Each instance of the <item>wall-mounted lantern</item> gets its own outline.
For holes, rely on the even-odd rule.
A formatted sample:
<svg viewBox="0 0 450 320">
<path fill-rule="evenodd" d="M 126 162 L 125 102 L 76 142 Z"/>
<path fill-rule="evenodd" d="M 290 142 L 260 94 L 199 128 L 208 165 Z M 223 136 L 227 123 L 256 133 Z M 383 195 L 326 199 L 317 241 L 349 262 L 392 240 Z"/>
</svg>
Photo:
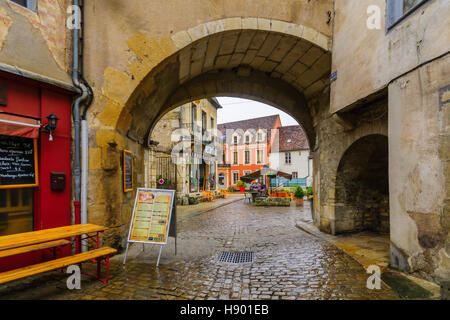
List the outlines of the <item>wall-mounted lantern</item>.
<svg viewBox="0 0 450 320">
<path fill-rule="evenodd" d="M 52 135 L 55 130 L 56 130 L 58 121 L 59 120 L 53 112 L 52 114 L 47 117 L 48 121 L 48 122 L 43 128 L 44 132 L 49 134 L 49 141 L 53 141 L 53 137 Z"/>
</svg>

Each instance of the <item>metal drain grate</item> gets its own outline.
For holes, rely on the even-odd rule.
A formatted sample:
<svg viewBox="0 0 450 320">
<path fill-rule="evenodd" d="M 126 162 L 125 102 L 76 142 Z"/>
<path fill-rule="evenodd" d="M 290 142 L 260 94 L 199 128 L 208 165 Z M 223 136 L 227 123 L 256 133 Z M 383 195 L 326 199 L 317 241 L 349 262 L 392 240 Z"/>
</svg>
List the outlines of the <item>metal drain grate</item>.
<svg viewBox="0 0 450 320">
<path fill-rule="evenodd" d="M 255 258 L 255 256 L 254 252 L 221 252 L 218 258 L 218 262 L 227 263 L 238 264 L 253 263 Z"/>
</svg>

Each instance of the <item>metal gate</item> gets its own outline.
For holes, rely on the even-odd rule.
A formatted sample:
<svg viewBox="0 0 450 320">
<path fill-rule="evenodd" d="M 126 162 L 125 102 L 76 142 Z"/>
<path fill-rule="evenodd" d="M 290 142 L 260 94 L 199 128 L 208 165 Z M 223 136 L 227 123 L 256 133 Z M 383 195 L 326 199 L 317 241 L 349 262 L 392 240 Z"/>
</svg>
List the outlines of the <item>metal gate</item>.
<svg viewBox="0 0 450 320">
<path fill-rule="evenodd" d="M 156 158 L 156 184 L 158 189 L 167 189 L 176 190 L 177 184 L 177 168 L 175 163 L 173 163 L 171 156 L 160 156 Z"/>
</svg>

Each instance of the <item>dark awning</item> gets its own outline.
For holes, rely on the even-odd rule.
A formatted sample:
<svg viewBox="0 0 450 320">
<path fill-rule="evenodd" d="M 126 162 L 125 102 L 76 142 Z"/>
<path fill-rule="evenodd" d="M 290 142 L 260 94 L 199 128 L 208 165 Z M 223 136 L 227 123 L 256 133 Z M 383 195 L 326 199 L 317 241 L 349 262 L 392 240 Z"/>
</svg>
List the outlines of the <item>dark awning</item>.
<svg viewBox="0 0 450 320">
<path fill-rule="evenodd" d="M 243 176 L 239 179 L 245 182 L 249 183 L 263 176 L 277 176 L 285 178 L 289 180 L 293 179 L 292 178 L 292 175 L 284 172 L 273 169 L 266 167 L 265 167 L 260 170 L 254 172 L 248 175 L 244 176 Z"/>
</svg>

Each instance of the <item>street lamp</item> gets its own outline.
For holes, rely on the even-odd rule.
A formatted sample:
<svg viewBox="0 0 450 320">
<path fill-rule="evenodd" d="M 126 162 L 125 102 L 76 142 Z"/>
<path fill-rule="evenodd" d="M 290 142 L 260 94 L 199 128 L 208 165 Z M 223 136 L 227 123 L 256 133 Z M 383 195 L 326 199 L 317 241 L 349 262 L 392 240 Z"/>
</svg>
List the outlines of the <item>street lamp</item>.
<svg viewBox="0 0 450 320">
<path fill-rule="evenodd" d="M 58 121 L 59 120 L 53 112 L 52 114 L 47 117 L 48 121 L 48 122 L 44 127 L 44 132 L 49 134 L 49 141 L 53 141 L 53 138 L 52 133 L 56 130 Z"/>
</svg>

